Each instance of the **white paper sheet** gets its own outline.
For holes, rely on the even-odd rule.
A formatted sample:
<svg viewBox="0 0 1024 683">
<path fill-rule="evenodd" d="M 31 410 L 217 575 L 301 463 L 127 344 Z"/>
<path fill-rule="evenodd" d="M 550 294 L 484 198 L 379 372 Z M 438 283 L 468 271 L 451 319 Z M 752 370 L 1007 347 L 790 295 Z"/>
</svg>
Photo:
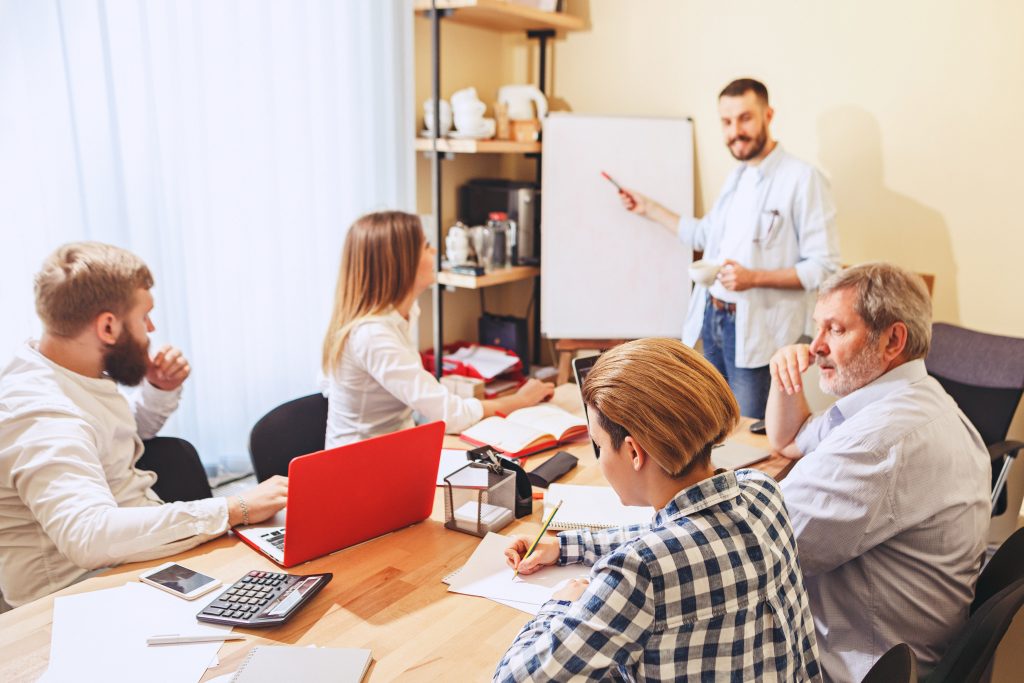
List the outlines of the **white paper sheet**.
<svg viewBox="0 0 1024 683">
<path fill-rule="evenodd" d="M 222 644 L 221 642 L 147 646 L 146 637 L 160 634 L 212 634 L 230 632 L 232 627 L 202 624 L 194 616 L 216 596 L 187 601 L 140 583 L 130 582 L 121 587 L 57 598 L 54 602 L 52 636 L 49 668 L 41 680 L 48 683 L 102 680 L 108 683 L 136 681 L 185 683 L 199 681 Z"/>
<path fill-rule="evenodd" d="M 531 575 L 520 575 L 513 580 L 513 570 L 507 566 L 503 552 L 509 541 L 509 537 L 489 532 L 482 540 L 467 563 L 452 579 L 449 591 L 488 598 L 533 614 L 560 588 L 570 579 L 588 575 L 588 569 L 584 565 L 554 566 L 546 567 Z"/>
<path fill-rule="evenodd" d="M 477 346 L 467 346 L 444 358 L 457 360 L 472 367 L 486 380 L 490 380 L 508 370 L 518 362 L 518 358 L 498 350 Z"/>
<path fill-rule="evenodd" d="M 470 463 L 466 456 L 467 451 L 460 449 L 442 449 L 436 482 L 436 486 L 445 486 L 444 478 Z M 479 469 L 466 471 L 462 476 L 466 479 L 460 478 L 460 482 L 466 486 L 478 486 L 486 489 L 488 483 L 487 470 Z"/>
</svg>

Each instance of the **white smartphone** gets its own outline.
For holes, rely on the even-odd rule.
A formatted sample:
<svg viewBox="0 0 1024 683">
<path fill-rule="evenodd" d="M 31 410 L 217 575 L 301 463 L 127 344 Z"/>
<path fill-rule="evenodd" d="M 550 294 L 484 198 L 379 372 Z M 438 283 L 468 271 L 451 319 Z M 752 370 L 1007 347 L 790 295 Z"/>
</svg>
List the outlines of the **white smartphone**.
<svg viewBox="0 0 1024 683">
<path fill-rule="evenodd" d="M 140 574 L 139 580 L 150 585 L 187 600 L 192 600 L 211 591 L 221 585 L 221 581 L 197 572 L 174 562 L 170 562 Z"/>
</svg>

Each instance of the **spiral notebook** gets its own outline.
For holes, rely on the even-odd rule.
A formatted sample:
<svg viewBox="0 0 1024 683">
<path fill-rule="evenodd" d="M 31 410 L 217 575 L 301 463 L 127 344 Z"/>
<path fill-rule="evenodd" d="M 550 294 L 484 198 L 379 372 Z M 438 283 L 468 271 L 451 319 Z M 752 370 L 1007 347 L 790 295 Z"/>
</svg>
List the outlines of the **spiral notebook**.
<svg viewBox="0 0 1024 683">
<path fill-rule="evenodd" d="M 285 681 L 300 681 L 304 683 L 331 682 L 359 683 L 363 679 L 371 660 L 371 651 L 367 649 L 302 647 L 284 646 L 254 647 L 233 677 L 230 683 L 281 683 Z"/>
<path fill-rule="evenodd" d="M 651 507 L 624 506 L 612 487 L 563 484 L 552 483 L 545 494 L 545 516 L 561 499 L 562 505 L 548 528 L 557 530 L 580 529 L 599 529 L 638 524 L 650 524 L 656 511 Z"/>
</svg>

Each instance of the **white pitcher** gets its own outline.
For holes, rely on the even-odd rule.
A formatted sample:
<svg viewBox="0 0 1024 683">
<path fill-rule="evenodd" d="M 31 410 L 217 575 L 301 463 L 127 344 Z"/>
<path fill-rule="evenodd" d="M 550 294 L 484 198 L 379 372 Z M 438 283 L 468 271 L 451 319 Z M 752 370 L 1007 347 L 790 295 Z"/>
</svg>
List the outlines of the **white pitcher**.
<svg viewBox="0 0 1024 683">
<path fill-rule="evenodd" d="M 544 94 L 536 87 L 532 85 L 505 85 L 498 90 L 498 102 L 507 105 L 509 119 L 514 120 L 535 119 L 542 119 L 548 114 L 548 103 Z"/>
</svg>

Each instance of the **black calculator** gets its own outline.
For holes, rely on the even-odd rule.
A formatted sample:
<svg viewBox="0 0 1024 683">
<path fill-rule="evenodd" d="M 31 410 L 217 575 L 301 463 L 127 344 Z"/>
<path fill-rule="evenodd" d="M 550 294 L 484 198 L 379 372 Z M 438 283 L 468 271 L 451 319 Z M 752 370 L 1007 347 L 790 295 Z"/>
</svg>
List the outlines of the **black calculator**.
<svg viewBox="0 0 1024 683">
<path fill-rule="evenodd" d="M 224 591 L 197 615 L 197 621 L 252 628 L 276 626 L 285 622 L 307 603 L 334 577 L 331 573 L 308 575 L 294 575 L 264 571 L 251 571 Z"/>
</svg>

